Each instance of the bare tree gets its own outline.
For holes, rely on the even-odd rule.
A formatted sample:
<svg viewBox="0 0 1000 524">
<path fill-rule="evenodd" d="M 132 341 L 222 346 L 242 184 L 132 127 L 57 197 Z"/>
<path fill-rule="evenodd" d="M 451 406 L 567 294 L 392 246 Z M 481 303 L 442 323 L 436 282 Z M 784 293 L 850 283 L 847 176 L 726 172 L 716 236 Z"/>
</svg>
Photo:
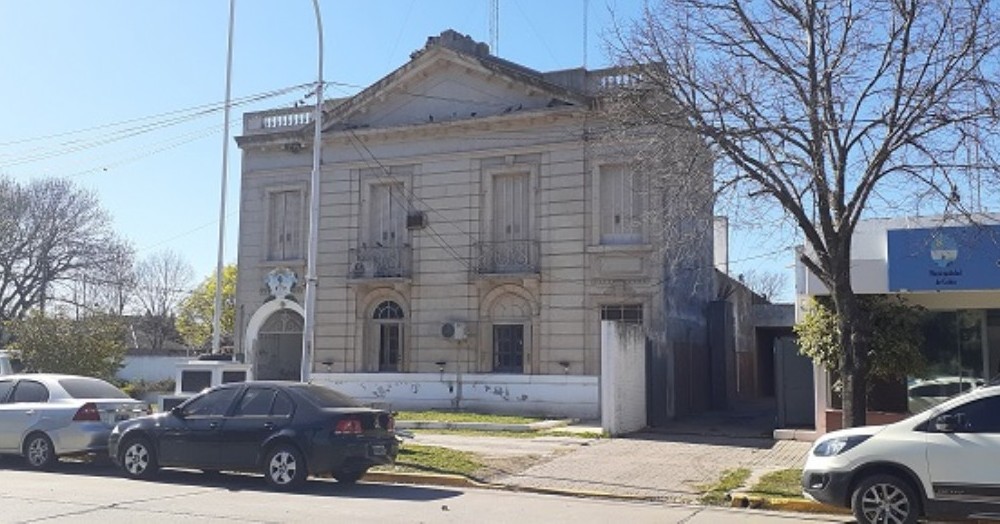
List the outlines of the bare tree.
<svg viewBox="0 0 1000 524">
<path fill-rule="evenodd" d="M 760 295 L 769 301 L 773 301 L 779 296 L 784 293 L 787 287 L 788 277 L 786 273 L 775 271 L 751 269 L 743 274 L 739 275 L 739 280 L 754 292 Z"/>
<path fill-rule="evenodd" d="M 75 187 L 66 180 L 50 179 L 21 184 L 0 176 L 0 284 L 0 320 L 21 319 L 33 308 L 44 309 L 46 299 L 51 295 L 56 286 L 68 282 L 81 272 L 100 266 L 106 254 L 123 245 L 110 228 L 108 217 L 93 194 Z"/>
<path fill-rule="evenodd" d="M 98 269 L 90 274 L 90 280 L 94 282 L 95 288 L 92 293 L 93 301 L 97 308 L 104 312 L 120 316 L 124 314 L 135 292 L 137 276 L 135 272 L 134 251 L 129 245 L 122 245 L 118 249 L 110 250 L 106 253 L 105 260 Z"/>
<path fill-rule="evenodd" d="M 996 140 L 998 91 L 996 77 L 999 17 L 990 0 L 858 0 L 851 2 L 819 0 L 659 0 L 645 10 L 642 18 L 622 29 L 612 43 L 621 65 L 634 68 L 639 87 L 625 90 L 622 123 L 636 125 L 684 123 L 693 127 L 716 153 L 716 191 L 738 203 L 740 212 L 764 213 L 777 207 L 807 244 L 800 261 L 828 287 L 838 319 L 845 428 L 865 424 L 871 330 L 860 313 L 850 277 L 851 239 L 860 218 L 872 213 L 960 214 L 971 220 L 979 203 L 969 191 L 968 177 L 995 176 L 999 164 L 991 153 Z"/>
<path fill-rule="evenodd" d="M 143 260 L 136 266 L 136 280 L 135 295 L 144 313 L 142 326 L 149 336 L 154 349 L 162 349 L 164 341 L 177 336 L 174 321 L 177 308 L 180 303 L 189 292 L 190 283 L 193 277 L 193 268 L 177 253 L 168 250 L 154 254 Z"/>
</svg>

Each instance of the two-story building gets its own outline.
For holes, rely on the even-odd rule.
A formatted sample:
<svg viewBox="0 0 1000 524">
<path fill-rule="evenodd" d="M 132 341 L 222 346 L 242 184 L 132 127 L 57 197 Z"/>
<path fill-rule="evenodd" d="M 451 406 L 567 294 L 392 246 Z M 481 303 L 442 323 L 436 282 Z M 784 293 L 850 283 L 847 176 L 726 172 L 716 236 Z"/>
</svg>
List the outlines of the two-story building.
<svg viewBox="0 0 1000 524">
<path fill-rule="evenodd" d="M 386 402 L 397 408 L 460 408 L 597 418 L 601 381 L 602 319 L 643 325 L 663 391 L 656 397 L 668 413 L 688 412 L 690 391 L 680 396 L 671 389 L 677 375 L 689 390 L 693 367 L 700 365 L 706 339 L 704 309 L 712 291 L 711 204 L 689 207 L 698 211 L 668 214 L 659 211 L 706 196 L 656 189 L 628 146 L 607 138 L 608 120 L 602 97 L 614 86 L 634 81 L 617 69 L 539 72 L 491 55 L 487 45 L 447 30 L 411 55 L 410 61 L 352 97 L 327 102 L 324 113 L 318 251 L 317 328 L 311 378 L 367 400 Z M 237 291 L 237 348 L 260 379 L 298 379 L 301 362 L 312 126 L 309 107 L 246 113 L 239 143 L 243 153 Z M 684 187 L 711 187 L 711 162 L 701 142 L 679 132 L 674 149 L 693 155 L 685 175 L 701 182 Z M 690 241 L 670 243 L 664 230 L 706 231 Z M 677 216 L 684 228 L 661 228 L 655 216 Z"/>
</svg>

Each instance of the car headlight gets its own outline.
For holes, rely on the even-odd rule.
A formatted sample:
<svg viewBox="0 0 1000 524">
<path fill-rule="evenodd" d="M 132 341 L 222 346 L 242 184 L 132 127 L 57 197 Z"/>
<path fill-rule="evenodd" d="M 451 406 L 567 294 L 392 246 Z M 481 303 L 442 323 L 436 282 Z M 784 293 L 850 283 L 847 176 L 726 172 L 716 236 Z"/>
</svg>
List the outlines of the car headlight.
<svg viewBox="0 0 1000 524">
<path fill-rule="evenodd" d="M 825 457 L 838 455 L 851 449 L 870 438 L 870 435 L 852 435 L 854 436 L 837 437 L 822 441 L 816 446 L 813 452 L 815 456 Z"/>
</svg>

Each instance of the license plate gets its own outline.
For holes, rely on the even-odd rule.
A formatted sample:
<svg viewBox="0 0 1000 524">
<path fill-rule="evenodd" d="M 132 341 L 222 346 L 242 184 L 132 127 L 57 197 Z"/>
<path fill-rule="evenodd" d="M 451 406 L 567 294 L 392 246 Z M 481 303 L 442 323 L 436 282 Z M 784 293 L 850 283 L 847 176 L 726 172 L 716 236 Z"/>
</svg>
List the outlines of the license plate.
<svg viewBox="0 0 1000 524">
<path fill-rule="evenodd" d="M 371 445 L 371 454 L 375 456 L 386 456 L 386 447 L 383 445 Z"/>
</svg>

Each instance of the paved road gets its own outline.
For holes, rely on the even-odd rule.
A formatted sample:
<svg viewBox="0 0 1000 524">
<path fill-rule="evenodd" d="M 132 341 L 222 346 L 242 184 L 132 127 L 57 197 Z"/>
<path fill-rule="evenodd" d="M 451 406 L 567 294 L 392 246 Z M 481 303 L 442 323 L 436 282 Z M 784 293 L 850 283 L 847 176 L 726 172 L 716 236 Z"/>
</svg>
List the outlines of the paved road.
<svg viewBox="0 0 1000 524">
<path fill-rule="evenodd" d="M 579 524 L 612 522 L 704 524 L 722 522 L 773 524 L 847 522 L 844 518 L 664 504 L 628 502 L 485 490 L 361 483 L 355 486 L 341 486 L 331 481 L 311 480 L 302 493 L 277 493 L 266 490 L 262 477 L 229 475 L 211 477 L 188 471 L 164 471 L 157 483 L 120 479 L 111 468 L 80 464 L 63 464 L 55 474 L 0 468 L 0 523 L 177 523 L 293 523 L 297 522 L 406 523 L 508 523 L 527 524 L 561 522 Z"/>
</svg>

